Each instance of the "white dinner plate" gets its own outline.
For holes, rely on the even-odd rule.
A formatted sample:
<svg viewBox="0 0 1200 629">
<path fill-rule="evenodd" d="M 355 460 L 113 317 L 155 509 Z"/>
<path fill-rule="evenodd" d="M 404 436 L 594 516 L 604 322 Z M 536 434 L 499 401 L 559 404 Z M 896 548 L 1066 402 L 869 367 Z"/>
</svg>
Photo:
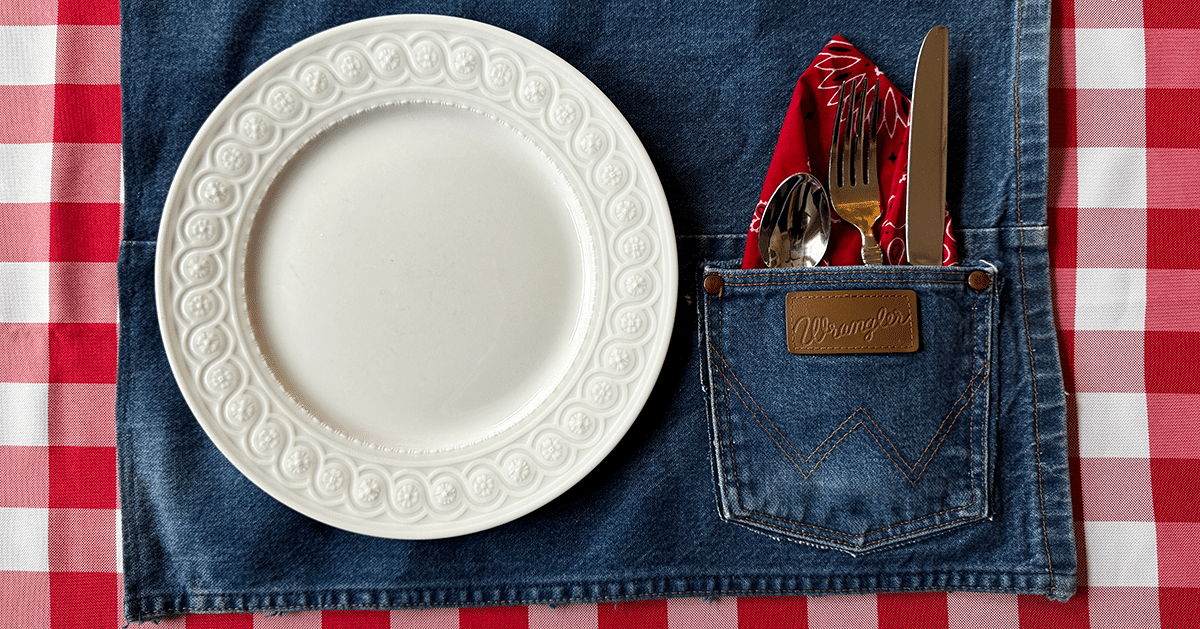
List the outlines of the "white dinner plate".
<svg viewBox="0 0 1200 629">
<path fill-rule="evenodd" d="M 187 402 L 211 440 L 240 471 L 274 498 L 317 520 L 352 531 L 394 538 L 439 538 L 479 531 L 525 515 L 570 488 L 608 454 L 639 414 L 663 365 L 673 322 L 678 272 L 673 230 L 663 190 L 648 156 L 627 122 L 601 91 L 563 60 L 528 40 L 494 27 L 453 17 L 402 15 L 363 20 L 322 32 L 276 55 L 243 80 L 214 110 L 182 159 L 168 196 L 158 239 L 156 282 L 159 321 L 171 367 Z"/>
</svg>

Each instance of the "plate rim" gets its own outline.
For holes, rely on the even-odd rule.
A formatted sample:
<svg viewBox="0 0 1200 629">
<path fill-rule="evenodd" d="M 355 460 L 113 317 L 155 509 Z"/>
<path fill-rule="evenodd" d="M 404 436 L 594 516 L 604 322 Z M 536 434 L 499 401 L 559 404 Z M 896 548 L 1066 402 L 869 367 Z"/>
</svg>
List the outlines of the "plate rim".
<svg viewBox="0 0 1200 629">
<path fill-rule="evenodd" d="M 158 234 L 154 280 L 160 332 L 175 381 L 194 416 L 210 440 L 239 471 L 268 494 L 298 512 L 339 528 L 375 536 L 408 539 L 444 538 L 483 530 L 514 520 L 537 509 L 568 490 L 595 468 L 615 448 L 646 404 L 664 365 L 674 323 L 678 285 L 678 263 L 674 229 L 662 184 L 646 150 L 625 117 L 597 86 L 570 64 L 542 46 L 519 35 L 485 23 L 451 16 L 419 14 L 377 16 L 344 24 L 308 36 L 269 58 L 240 80 L 207 117 L 194 136 L 175 173 L 164 206 Z M 586 103 L 606 115 L 602 121 L 614 127 L 613 134 L 627 146 L 623 156 L 636 162 L 630 166 L 646 185 L 638 190 L 645 199 L 646 224 L 657 228 L 659 253 L 653 267 L 660 270 L 654 329 L 646 333 L 647 359 L 627 399 L 619 405 L 626 417 L 619 431 L 609 428 L 604 441 L 584 462 L 574 461 L 550 483 L 543 482 L 529 494 L 515 498 L 519 507 L 501 509 L 502 517 L 483 517 L 435 519 L 433 530 L 392 523 L 385 532 L 373 521 L 325 508 L 317 508 L 260 477 L 261 471 L 243 459 L 245 451 L 233 449 L 201 395 L 184 384 L 185 376 L 194 377 L 184 362 L 177 327 L 181 314 L 175 311 L 177 293 L 168 290 L 174 263 L 186 257 L 178 253 L 177 231 L 182 228 L 182 208 L 189 193 L 185 190 L 195 174 L 191 168 L 220 142 L 216 134 L 237 112 L 238 104 L 267 89 L 261 81 L 282 75 L 281 70 L 300 65 L 306 52 L 334 48 L 382 26 L 397 34 L 450 32 L 469 39 L 478 37 L 536 58 L 541 69 L 549 68 L 555 79 L 568 79 L 571 90 L 581 92 Z M 594 310 L 602 326 L 618 305 L 610 301 L 605 307 Z M 605 278 L 596 278 L 597 290 L 604 279 L 616 282 L 617 272 L 614 267 Z M 295 156 L 294 152 L 277 160 L 281 169 Z M 596 247 L 608 247 L 614 243 L 602 240 Z M 235 304 L 229 314 L 237 317 Z"/>
</svg>

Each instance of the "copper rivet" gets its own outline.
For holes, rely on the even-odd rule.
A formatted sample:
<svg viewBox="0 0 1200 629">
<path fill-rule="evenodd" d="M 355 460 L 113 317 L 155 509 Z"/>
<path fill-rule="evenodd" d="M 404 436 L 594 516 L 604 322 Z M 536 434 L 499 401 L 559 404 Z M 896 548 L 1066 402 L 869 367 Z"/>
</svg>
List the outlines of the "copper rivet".
<svg viewBox="0 0 1200 629">
<path fill-rule="evenodd" d="M 973 271 L 968 278 L 968 283 L 971 288 L 981 291 L 988 289 L 991 283 L 991 278 L 989 274 L 983 271 Z"/>
<path fill-rule="evenodd" d="M 722 277 L 715 273 L 713 273 L 706 276 L 703 283 L 704 290 L 711 295 L 718 296 L 721 294 L 724 286 L 724 281 Z"/>
</svg>

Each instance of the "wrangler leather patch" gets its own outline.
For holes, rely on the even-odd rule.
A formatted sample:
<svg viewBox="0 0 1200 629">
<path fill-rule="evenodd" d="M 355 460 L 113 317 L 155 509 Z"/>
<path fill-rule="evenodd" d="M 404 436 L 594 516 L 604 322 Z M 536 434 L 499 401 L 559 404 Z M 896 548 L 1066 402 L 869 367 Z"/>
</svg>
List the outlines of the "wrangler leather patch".
<svg viewBox="0 0 1200 629">
<path fill-rule="evenodd" d="M 915 352 L 920 345 L 916 293 L 910 290 L 839 290 L 790 292 L 786 297 L 786 318 L 788 351 L 795 354 L 895 353 Z"/>
</svg>

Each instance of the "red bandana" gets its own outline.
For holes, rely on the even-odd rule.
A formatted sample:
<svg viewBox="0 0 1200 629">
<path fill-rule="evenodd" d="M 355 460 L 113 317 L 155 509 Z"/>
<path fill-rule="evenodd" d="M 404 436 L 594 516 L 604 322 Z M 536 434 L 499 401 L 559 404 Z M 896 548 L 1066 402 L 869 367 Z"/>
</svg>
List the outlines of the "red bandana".
<svg viewBox="0 0 1200 629">
<path fill-rule="evenodd" d="M 883 74 L 880 70 L 842 37 L 835 35 L 798 80 L 785 117 L 748 235 L 742 268 L 761 268 L 765 266 L 759 253 L 757 241 L 760 222 L 766 203 L 779 184 L 790 175 L 801 172 L 811 173 L 827 185 L 828 158 L 839 87 L 847 79 L 865 77 L 869 86 L 878 81 L 881 107 L 877 135 L 883 216 L 874 227 L 886 264 L 904 264 L 906 259 L 904 234 L 909 100 Z M 834 212 L 830 240 L 822 265 L 862 265 L 861 236 L 853 226 L 840 220 Z M 943 255 L 943 265 L 956 264 L 958 260 L 956 243 L 947 213 Z"/>
</svg>

